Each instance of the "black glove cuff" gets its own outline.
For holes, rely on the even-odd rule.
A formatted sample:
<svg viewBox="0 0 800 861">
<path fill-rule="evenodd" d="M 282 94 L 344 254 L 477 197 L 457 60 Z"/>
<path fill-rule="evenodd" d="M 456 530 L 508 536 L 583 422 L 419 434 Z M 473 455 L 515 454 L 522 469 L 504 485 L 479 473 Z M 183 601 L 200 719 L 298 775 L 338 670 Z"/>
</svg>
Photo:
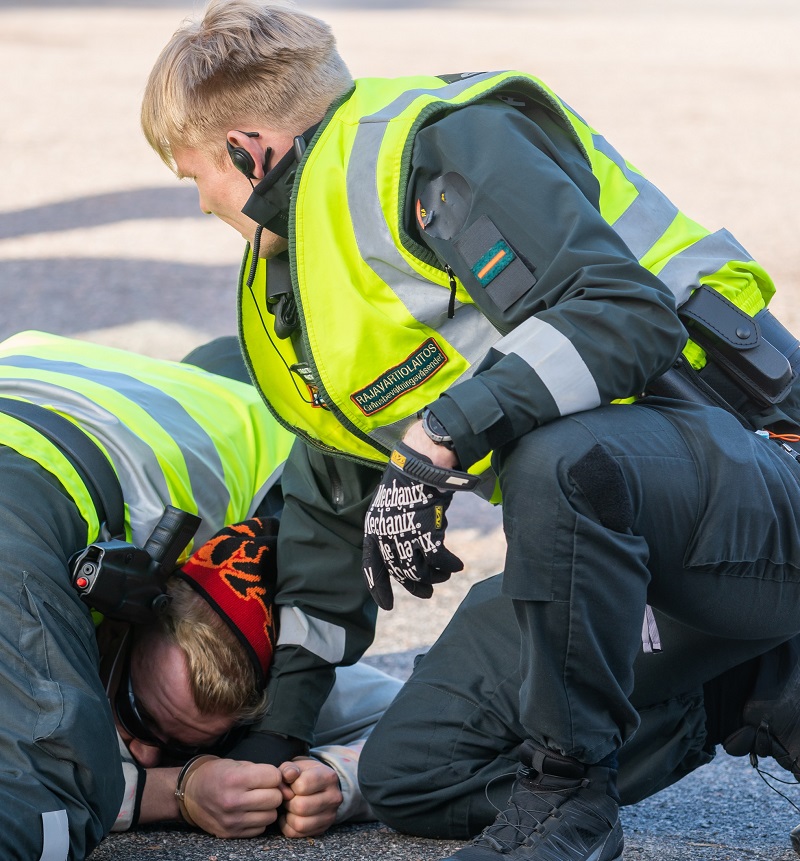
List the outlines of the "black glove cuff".
<svg viewBox="0 0 800 861">
<path fill-rule="evenodd" d="M 473 490 L 479 482 L 481 477 L 466 472 L 444 468 L 433 465 L 427 457 L 417 452 L 400 441 L 395 446 L 390 458 L 390 462 L 393 467 L 404 474 L 417 479 L 442 491 Z"/>
<path fill-rule="evenodd" d="M 294 757 L 306 755 L 308 751 L 308 744 L 300 739 L 260 730 L 251 730 L 244 739 L 226 754 L 227 758 L 236 760 L 270 764 L 278 766 L 284 762 L 291 761 Z"/>
</svg>

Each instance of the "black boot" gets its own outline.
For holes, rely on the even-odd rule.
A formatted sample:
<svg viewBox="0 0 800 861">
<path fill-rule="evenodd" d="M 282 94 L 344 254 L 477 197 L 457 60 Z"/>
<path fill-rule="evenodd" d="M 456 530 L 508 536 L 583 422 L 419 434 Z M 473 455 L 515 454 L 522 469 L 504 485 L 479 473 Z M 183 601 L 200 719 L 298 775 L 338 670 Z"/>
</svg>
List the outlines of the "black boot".
<svg viewBox="0 0 800 861">
<path fill-rule="evenodd" d="M 781 767 L 789 771 L 800 781 L 800 638 L 796 637 L 762 656 L 753 690 L 743 709 L 743 725 L 724 740 L 723 747 L 729 755 L 740 756 L 750 754 L 755 765 L 758 757 L 773 757 Z"/>
<path fill-rule="evenodd" d="M 520 766 L 507 808 L 472 842 L 449 857 L 455 861 L 512 861 L 555 861 L 562 858 L 569 861 L 617 861 L 622 858 L 623 837 L 618 815 L 619 798 L 616 789 L 616 769 L 587 765 L 526 741 L 522 749 Z"/>
</svg>

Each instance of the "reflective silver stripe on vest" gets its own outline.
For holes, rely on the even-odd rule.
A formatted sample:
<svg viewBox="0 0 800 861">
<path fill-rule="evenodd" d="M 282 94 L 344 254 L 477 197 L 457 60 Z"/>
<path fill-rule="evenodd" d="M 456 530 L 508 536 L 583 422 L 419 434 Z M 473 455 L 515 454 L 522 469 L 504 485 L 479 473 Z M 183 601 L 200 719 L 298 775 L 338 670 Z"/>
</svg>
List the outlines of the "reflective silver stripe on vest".
<svg viewBox="0 0 800 861">
<path fill-rule="evenodd" d="M 533 369 L 548 389 L 555 402 L 561 416 L 600 406 L 601 401 L 597 385 L 587 366 L 570 340 L 548 323 L 536 317 L 530 317 L 497 343 L 494 349 L 503 353 L 517 355 Z"/>
<path fill-rule="evenodd" d="M 42 851 L 39 861 L 67 861 L 69 850 L 69 830 L 66 810 L 61 810 L 42 813 L 42 828 L 43 838 Z"/>
<path fill-rule="evenodd" d="M 444 101 L 448 101 L 474 86 L 477 83 L 498 77 L 498 72 L 485 72 L 466 75 L 461 79 L 439 87 L 423 87 L 407 90 L 398 95 L 396 99 L 372 114 L 361 119 L 360 123 L 367 123 L 374 122 L 384 124 L 398 116 L 421 95 L 433 95 L 439 97 Z"/>
<path fill-rule="evenodd" d="M 274 469 L 270 476 L 266 480 L 255 494 L 248 511 L 246 519 L 253 517 L 259 506 L 266 496 L 269 491 L 280 481 L 285 466 L 285 462 Z"/>
<path fill-rule="evenodd" d="M 673 257 L 669 261 L 657 275 L 660 280 L 667 284 L 674 295 L 678 306 L 682 305 L 689 297 L 693 289 L 700 286 L 700 277 L 712 274 L 732 260 L 751 261 L 752 257 L 725 228 L 704 237 Z"/>
<path fill-rule="evenodd" d="M 666 233 L 679 211 L 658 188 L 626 165 L 623 158 L 602 136 L 592 135 L 595 148 L 614 162 L 639 192 L 626 211 L 611 225 L 639 260 Z M 727 230 L 722 229 L 697 241 L 672 257 L 657 275 L 668 287 L 674 296 L 678 307 L 687 300 L 694 289 L 700 286 L 700 277 L 714 273 L 731 260 L 752 261 L 752 257 Z"/>
<path fill-rule="evenodd" d="M 418 96 L 428 94 L 448 100 L 482 81 L 495 77 L 495 73 L 484 73 L 438 88 L 423 88 L 407 91 L 381 110 L 361 120 L 356 134 L 347 172 L 347 198 L 356 240 L 362 259 L 395 294 L 415 319 L 438 332 L 462 355 L 472 364 L 484 355 L 499 337 L 499 333 L 473 305 L 459 306 L 456 317 L 447 319 L 449 289 L 431 282 L 412 268 L 396 247 L 382 210 L 376 184 L 378 155 L 388 121 L 399 115 Z"/>
<path fill-rule="evenodd" d="M 139 540 L 145 540 L 153 523 L 163 512 L 163 500 L 171 499 L 163 471 L 151 447 L 122 425 L 118 417 L 88 397 L 67 387 L 39 380 L 3 377 L 3 367 L 15 367 L 61 373 L 96 383 L 117 392 L 147 412 L 174 442 L 185 461 L 193 498 L 203 519 L 195 540 L 198 546 L 213 535 L 213 524 L 224 523 L 230 496 L 224 481 L 224 470 L 216 447 L 206 431 L 186 410 L 180 402 L 162 390 L 126 374 L 98 369 L 76 363 L 21 355 L 0 358 L 0 393 L 17 395 L 44 406 L 64 406 L 64 412 L 86 427 L 105 447 L 118 474 L 129 512 L 133 534 Z"/>
<path fill-rule="evenodd" d="M 393 448 L 396 443 L 402 439 L 409 426 L 416 421 L 416 413 L 411 415 L 393 423 L 376 427 L 370 430 L 370 437 L 380 444 L 389 449 Z"/>
<path fill-rule="evenodd" d="M 629 182 L 636 188 L 638 194 L 623 213 L 613 223 L 614 229 L 626 243 L 637 259 L 641 259 L 667 230 L 679 213 L 678 208 L 655 186 L 640 174 L 630 169 L 620 154 L 602 136 L 594 134 L 593 141 L 595 148 L 610 159 L 621 171 Z"/>
</svg>

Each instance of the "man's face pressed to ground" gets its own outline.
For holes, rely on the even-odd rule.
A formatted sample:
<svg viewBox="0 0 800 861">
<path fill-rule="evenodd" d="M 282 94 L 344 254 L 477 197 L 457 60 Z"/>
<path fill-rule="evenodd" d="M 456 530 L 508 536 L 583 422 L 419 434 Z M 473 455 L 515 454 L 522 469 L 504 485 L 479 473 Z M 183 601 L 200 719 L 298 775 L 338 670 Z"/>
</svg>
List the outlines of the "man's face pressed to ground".
<svg viewBox="0 0 800 861">
<path fill-rule="evenodd" d="M 131 648 L 129 666 L 122 674 L 116 694 L 113 698 L 115 717 L 119 731 L 134 758 L 144 767 L 157 767 L 167 755 L 177 759 L 186 759 L 211 746 L 233 728 L 235 721 L 231 715 L 223 714 L 204 715 L 198 710 L 191 692 L 188 663 L 181 649 L 152 631 L 145 631 L 137 638 Z"/>
</svg>

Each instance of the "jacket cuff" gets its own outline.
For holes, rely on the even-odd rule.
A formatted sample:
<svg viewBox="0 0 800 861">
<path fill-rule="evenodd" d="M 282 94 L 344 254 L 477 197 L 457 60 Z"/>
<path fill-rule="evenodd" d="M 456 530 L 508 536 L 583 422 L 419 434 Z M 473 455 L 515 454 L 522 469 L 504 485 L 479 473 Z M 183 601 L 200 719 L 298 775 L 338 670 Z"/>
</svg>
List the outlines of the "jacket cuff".
<svg viewBox="0 0 800 861">
<path fill-rule="evenodd" d="M 492 393 L 480 380 L 473 378 L 455 386 L 429 406 L 430 410 L 442 424 L 453 441 L 454 449 L 462 469 L 466 469 L 487 455 L 494 448 L 490 441 L 490 431 L 506 421 L 504 414 Z"/>
<path fill-rule="evenodd" d="M 243 740 L 237 744 L 227 753 L 226 757 L 235 760 L 269 764 L 276 766 L 300 756 L 306 755 L 308 748 L 308 744 L 298 739 L 274 733 L 257 730 L 251 730 Z"/>
<path fill-rule="evenodd" d="M 137 824 L 139 819 L 142 798 L 147 775 L 146 770 L 133 761 L 123 761 L 122 766 L 125 786 L 122 804 L 116 820 L 111 829 L 112 832 L 121 832 L 126 831 Z"/>
<path fill-rule="evenodd" d="M 310 755 L 332 768 L 337 774 L 343 798 L 336 814 L 335 823 L 375 821 L 377 817 L 360 791 L 358 780 L 358 767 L 360 755 L 366 739 L 361 739 L 348 745 L 326 745 L 311 749 Z"/>
<path fill-rule="evenodd" d="M 270 705 L 269 713 L 253 726 L 253 730 L 275 734 L 299 740 L 311 744 L 319 713 L 332 688 L 335 678 L 335 667 L 330 665 L 286 672 L 274 673 L 275 664 L 267 689 Z"/>
</svg>

